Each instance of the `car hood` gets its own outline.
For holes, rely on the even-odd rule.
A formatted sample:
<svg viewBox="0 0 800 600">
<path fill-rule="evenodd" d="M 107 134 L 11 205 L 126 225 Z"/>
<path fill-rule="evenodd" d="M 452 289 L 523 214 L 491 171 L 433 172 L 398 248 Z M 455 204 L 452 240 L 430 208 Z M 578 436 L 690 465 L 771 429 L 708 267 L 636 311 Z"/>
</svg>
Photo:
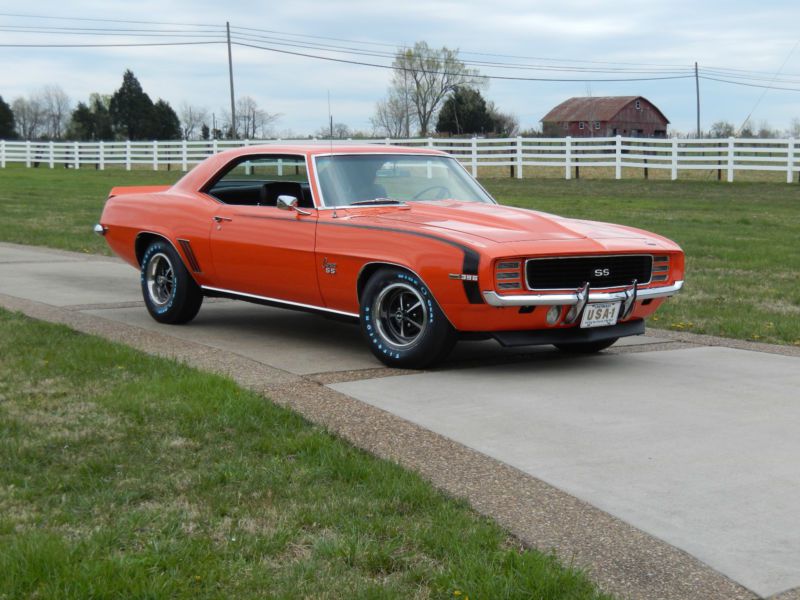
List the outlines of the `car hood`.
<svg viewBox="0 0 800 600">
<path fill-rule="evenodd" d="M 586 239 L 642 239 L 650 237 L 646 232 L 623 226 L 591 221 L 571 219 L 536 211 L 506 206 L 454 201 L 439 201 L 428 203 L 414 203 L 406 207 L 389 208 L 371 215 L 381 220 L 413 224 L 421 227 L 447 230 L 474 236 L 498 243 L 533 241 L 560 241 Z M 359 216 L 368 216 L 366 210 Z"/>
</svg>

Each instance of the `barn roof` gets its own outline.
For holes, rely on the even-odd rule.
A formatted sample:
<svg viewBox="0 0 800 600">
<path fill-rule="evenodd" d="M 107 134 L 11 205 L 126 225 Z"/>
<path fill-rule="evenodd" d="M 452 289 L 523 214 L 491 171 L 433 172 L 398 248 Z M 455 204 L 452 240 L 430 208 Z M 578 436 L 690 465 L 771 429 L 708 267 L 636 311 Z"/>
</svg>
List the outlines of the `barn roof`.
<svg viewBox="0 0 800 600">
<path fill-rule="evenodd" d="M 600 121 L 610 121 L 623 109 L 632 102 L 639 99 L 649 103 L 664 119 L 668 124 L 669 121 L 658 108 L 642 96 L 614 96 L 610 97 L 573 97 L 563 102 L 554 108 L 540 120 L 544 122 Z"/>
</svg>

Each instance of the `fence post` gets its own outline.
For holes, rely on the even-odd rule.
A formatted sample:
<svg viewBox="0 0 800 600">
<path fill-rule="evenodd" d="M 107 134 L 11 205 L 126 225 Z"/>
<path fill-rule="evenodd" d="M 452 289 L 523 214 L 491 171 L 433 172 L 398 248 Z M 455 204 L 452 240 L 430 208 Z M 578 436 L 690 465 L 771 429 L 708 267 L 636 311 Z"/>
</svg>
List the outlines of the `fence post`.
<svg viewBox="0 0 800 600">
<path fill-rule="evenodd" d="M 182 140 L 182 171 L 184 172 L 188 171 L 188 163 L 187 148 L 187 144 L 186 140 Z"/>
<path fill-rule="evenodd" d="M 30 140 L 26 140 L 26 167 L 29 168 L 31 167 L 31 142 Z"/>
<path fill-rule="evenodd" d="M 673 181 L 678 179 L 678 142 L 677 138 L 673 138 L 671 145 L 671 178 Z"/>
<path fill-rule="evenodd" d="M 791 136 L 788 140 L 787 155 L 787 183 L 793 183 L 793 170 L 794 162 L 795 140 Z"/>
<path fill-rule="evenodd" d="M 477 178 L 477 141 L 475 137 L 472 137 L 471 142 L 471 173 L 473 177 Z"/>
<path fill-rule="evenodd" d="M 75 141 L 73 144 L 74 164 L 74 168 L 79 171 L 80 168 L 80 149 L 79 142 Z"/>
<path fill-rule="evenodd" d="M 48 147 L 49 145 L 49 168 L 54 169 L 55 158 L 54 155 L 55 150 L 54 147 L 54 142 L 50 141 Z"/>
<path fill-rule="evenodd" d="M 4 139 L 0 139 L 0 168 L 6 168 L 6 143 Z"/>
<path fill-rule="evenodd" d="M 734 182 L 734 153 L 735 137 L 729 137 L 728 142 L 727 165 L 727 182 Z"/>
<path fill-rule="evenodd" d="M 158 171 L 158 141 L 153 139 L 152 162 L 153 171 Z"/>
<path fill-rule="evenodd" d="M 427 143 L 428 147 L 433 147 L 434 145 L 433 139 L 432 137 L 428 137 L 427 139 Z"/>
<path fill-rule="evenodd" d="M 571 178 L 572 159 L 571 152 L 571 144 L 572 140 L 571 136 L 566 136 L 565 141 L 565 179 L 570 180 Z"/>
<path fill-rule="evenodd" d="M 384 141 L 384 144 L 388 146 L 391 145 L 390 142 L 390 138 L 388 137 L 386 137 Z"/>
<path fill-rule="evenodd" d="M 523 152 L 522 137 L 517 135 L 516 142 L 516 179 L 523 179 Z"/>
<path fill-rule="evenodd" d="M 104 171 L 105 165 L 105 146 L 104 141 L 101 140 L 99 143 L 99 169 Z"/>
<path fill-rule="evenodd" d="M 615 179 L 620 180 L 622 177 L 622 136 L 617 134 L 616 138 L 615 159 Z"/>
<path fill-rule="evenodd" d="M 131 169 L 131 142 L 130 140 L 126 140 L 126 150 L 125 148 L 126 156 L 126 170 L 130 171 Z"/>
<path fill-rule="evenodd" d="M 214 138 L 212 144 L 212 146 L 213 154 L 217 154 L 219 152 L 218 147 L 218 139 L 216 138 Z"/>
</svg>

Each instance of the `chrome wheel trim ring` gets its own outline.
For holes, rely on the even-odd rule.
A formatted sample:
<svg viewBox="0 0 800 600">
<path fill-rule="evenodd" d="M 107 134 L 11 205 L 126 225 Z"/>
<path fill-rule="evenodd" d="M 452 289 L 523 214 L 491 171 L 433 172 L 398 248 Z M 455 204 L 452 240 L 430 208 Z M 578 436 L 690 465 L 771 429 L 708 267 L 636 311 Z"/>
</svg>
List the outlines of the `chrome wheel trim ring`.
<svg viewBox="0 0 800 600">
<path fill-rule="evenodd" d="M 424 335 L 428 325 L 428 306 L 421 293 L 411 285 L 401 282 L 395 282 L 385 287 L 381 290 L 373 304 L 373 320 L 378 333 L 383 341 L 397 348 L 406 348 L 412 346 Z"/>
<path fill-rule="evenodd" d="M 175 287 L 175 278 L 173 265 L 167 255 L 159 252 L 153 255 L 148 262 L 145 277 L 148 293 L 151 302 L 156 306 L 161 307 L 167 304 L 171 299 L 173 295 Z"/>
</svg>

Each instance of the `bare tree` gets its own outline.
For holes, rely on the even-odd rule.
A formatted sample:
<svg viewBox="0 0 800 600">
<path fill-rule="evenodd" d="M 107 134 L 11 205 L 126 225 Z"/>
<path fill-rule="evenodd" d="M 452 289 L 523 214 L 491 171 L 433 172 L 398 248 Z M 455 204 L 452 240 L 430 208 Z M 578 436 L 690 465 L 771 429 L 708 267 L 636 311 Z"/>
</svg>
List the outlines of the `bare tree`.
<svg viewBox="0 0 800 600">
<path fill-rule="evenodd" d="M 61 139 L 65 134 L 71 113 L 71 102 L 69 97 L 62 88 L 56 85 L 49 85 L 44 87 L 38 96 L 38 100 L 43 109 L 43 135 L 49 139 Z"/>
<path fill-rule="evenodd" d="M 386 99 L 377 102 L 374 115 L 369 119 L 376 132 L 393 138 L 410 137 L 411 122 L 416 120 L 412 113 L 410 104 L 406 101 L 411 96 L 400 93 L 392 86 Z"/>
<path fill-rule="evenodd" d="M 27 140 L 32 140 L 41 137 L 43 132 L 44 114 L 44 110 L 39 99 L 33 95 L 27 98 L 19 97 L 14 100 L 12 104 L 12 110 L 14 114 L 17 130 L 21 138 Z"/>
<path fill-rule="evenodd" d="M 314 137 L 322 139 L 344 139 L 352 137 L 353 133 L 349 126 L 344 123 L 338 122 L 334 122 L 332 126 L 330 125 L 322 126 L 315 132 Z"/>
<path fill-rule="evenodd" d="M 426 136 L 435 115 L 448 93 L 461 86 L 478 87 L 485 85 L 486 79 L 481 77 L 477 70 L 468 68 L 458 57 L 458 51 L 443 47 L 439 49 L 431 49 L 425 41 L 415 43 L 413 48 L 399 50 L 393 63 L 394 73 L 392 86 L 396 96 L 401 99 L 406 95 L 413 107 L 421 135 Z M 409 83 L 404 87 L 403 82 Z"/>
<path fill-rule="evenodd" d="M 787 137 L 796 138 L 800 138 L 800 118 L 793 118 L 789 127 L 785 133 Z"/>
<path fill-rule="evenodd" d="M 236 131 L 238 136 L 247 139 L 263 138 L 268 137 L 271 130 L 272 124 L 281 116 L 278 114 L 271 114 L 264 110 L 260 109 L 256 101 L 251 96 L 241 96 L 236 102 Z"/>
<path fill-rule="evenodd" d="M 734 126 L 731 122 L 721 120 L 714 123 L 709 132 L 709 137 L 714 138 L 727 138 L 735 135 L 736 131 Z"/>
<path fill-rule="evenodd" d="M 179 114 L 181 122 L 183 136 L 185 140 L 194 139 L 199 128 L 204 122 L 208 120 L 208 111 L 203 107 L 195 106 L 188 103 L 189 102 L 183 102 L 179 110 Z"/>
<path fill-rule="evenodd" d="M 519 121 L 515 114 L 510 113 L 506 113 L 499 110 L 495 103 L 490 101 L 487 108 L 493 124 L 493 129 L 495 133 L 504 137 L 512 137 L 519 134 Z"/>
</svg>

